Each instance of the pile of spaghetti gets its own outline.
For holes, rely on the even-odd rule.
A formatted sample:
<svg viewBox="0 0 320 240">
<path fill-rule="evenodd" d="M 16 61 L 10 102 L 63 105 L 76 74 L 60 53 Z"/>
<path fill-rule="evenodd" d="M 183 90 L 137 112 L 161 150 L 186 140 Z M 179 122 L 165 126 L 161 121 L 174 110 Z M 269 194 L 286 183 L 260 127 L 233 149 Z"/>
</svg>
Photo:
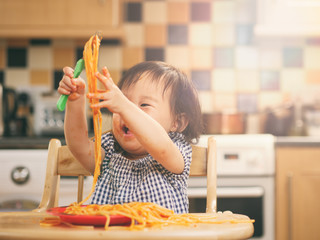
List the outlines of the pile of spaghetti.
<svg viewBox="0 0 320 240">
<path fill-rule="evenodd" d="M 228 222 L 231 223 L 251 223 L 255 220 L 245 219 L 237 219 L 231 212 L 224 214 L 225 213 L 209 214 L 201 214 L 203 215 L 189 213 L 183 214 L 176 214 L 171 210 L 160 206 L 154 203 L 133 202 L 129 203 L 112 205 L 98 205 L 94 204 L 85 206 L 80 206 L 77 204 L 69 206 L 64 212 L 68 214 L 81 215 L 102 216 L 106 217 L 105 229 L 108 229 L 110 221 L 110 216 L 115 215 L 120 215 L 125 216 L 131 219 L 131 223 L 128 228 L 131 230 L 141 230 L 147 227 L 160 227 L 172 225 L 186 225 L 201 223 L 219 224 Z"/>
</svg>

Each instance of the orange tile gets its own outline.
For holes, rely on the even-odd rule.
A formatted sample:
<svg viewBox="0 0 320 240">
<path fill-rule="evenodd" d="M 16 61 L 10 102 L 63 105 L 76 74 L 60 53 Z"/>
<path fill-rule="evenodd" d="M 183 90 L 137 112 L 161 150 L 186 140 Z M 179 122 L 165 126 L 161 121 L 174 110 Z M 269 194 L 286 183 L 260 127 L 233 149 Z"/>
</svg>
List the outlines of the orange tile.
<svg viewBox="0 0 320 240">
<path fill-rule="evenodd" d="M 5 55 L 5 49 L 1 47 L 0 50 L 0 69 L 4 69 L 5 67 L 5 58 L 6 60 Z"/>
<path fill-rule="evenodd" d="M 306 73 L 306 83 L 311 84 L 320 84 L 320 70 L 307 70 Z"/>
<path fill-rule="evenodd" d="M 53 51 L 53 65 L 54 69 L 61 69 L 66 66 L 68 66 L 73 67 L 73 66 L 75 63 L 75 52 L 73 48 L 64 47 L 54 48 Z"/>
<path fill-rule="evenodd" d="M 146 25 L 145 28 L 145 45 L 149 47 L 165 46 L 166 44 L 167 35 L 166 26 L 162 25 Z"/>
<path fill-rule="evenodd" d="M 27 39 L 8 39 L 7 42 L 8 47 L 27 47 L 29 44 L 29 40 Z"/>
<path fill-rule="evenodd" d="M 114 83 L 117 84 L 119 81 L 121 77 L 121 73 L 122 75 L 121 71 L 117 70 L 110 70 L 109 72 L 111 76 Z"/>
<path fill-rule="evenodd" d="M 31 70 L 30 73 L 30 85 L 42 85 L 49 86 L 51 85 L 50 72 L 49 70 Z"/>
<path fill-rule="evenodd" d="M 167 7 L 167 13 L 168 23 L 175 24 L 180 23 L 188 23 L 190 17 L 189 16 L 189 2 L 178 1 L 176 2 L 168 2 Z"/>
<path fill-rule="evenodd" d="M 122 60 L 123 58 L 123 63 L 122 65 L 124 69 L 128 69 L 134 65 L 144 60 L 144 55 L 143 48 L 142 48 L 136 47 L 138 48 L 123 48 L 123 55 Z"/>
</svg>

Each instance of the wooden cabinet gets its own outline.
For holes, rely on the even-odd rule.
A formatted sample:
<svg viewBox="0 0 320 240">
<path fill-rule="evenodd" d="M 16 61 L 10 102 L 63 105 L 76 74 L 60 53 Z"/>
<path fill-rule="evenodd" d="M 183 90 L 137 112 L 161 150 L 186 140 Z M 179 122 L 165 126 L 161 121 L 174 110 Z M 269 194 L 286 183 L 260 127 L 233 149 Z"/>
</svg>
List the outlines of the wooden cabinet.
<svg viewBox="0 0 320 240">
<path fill-rule="evenodd" d="M 66 37 L 82 37 L 87 38 L 92 35 L 97 31 L 101 31 L 103 36 L 109 38 L 118 38 L 122 36 L 119 19 L 121 15 L 120 0 L 0 0 L 0 37 L 39 37 L 43 38 Z"/>
<path fill-rule="evenodd" d="M 320 205 L 319 201 L 320 197 L 320 147 L 278 147 L 276 153 L 277 160 L 276 165 L 276 239 L 281 240 L 285 239 L 292 240 L 305 240 L 303 239 L 313 240 L 320 239 L 320 227 L 319 223 L 320 209 Z"/>
</svg>

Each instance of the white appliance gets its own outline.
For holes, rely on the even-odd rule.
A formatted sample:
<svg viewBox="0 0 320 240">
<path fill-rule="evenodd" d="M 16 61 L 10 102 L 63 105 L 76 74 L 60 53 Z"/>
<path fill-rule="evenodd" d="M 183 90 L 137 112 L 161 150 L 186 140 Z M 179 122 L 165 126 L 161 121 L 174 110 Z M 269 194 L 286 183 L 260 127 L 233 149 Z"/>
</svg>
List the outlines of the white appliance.
<svg viewBox="0 0 320 240">
<path fill-rule="evenodd" d="M 35 209 L 40 203 L 43 191 L 45 180 L 47 156 L 47 149 L 0 149 L 0 162 L 1 166 L 0 183 L 0 211 L 25 211 Z M 76 201 L 77 195 L 77 184 L 78 182 L 76 178 L 67 178 L 61 177 L 60 184 L 59 206 L 65 206 Z M 89 194 L 92 182 L 92 177 L 86 177 L 84 185 L 84 195 Z"/>
<path fill-rule="evenodd" d="M 273 240 L 275 237 L 275 210 L 274 206 L 275 200 L 275 185 L 274 187 L 275 167 L 274 137 L 268 134 L 254 135 L 245 134 L 247 135 L 214 135 L 217 147 L 217 211 L 223 211 L 230 210 L 235 213 L 244 214 L 255 220 L 254 226 L 255 230 L 253 239 L 266 240 Z M 188 191 L 190 212 L 205 212 L 206 204 L 206 177 L 190 176 Z M 199 141 L 199 145 L 206 146 L 209 135 L 203 135 Z"/>
</svg>

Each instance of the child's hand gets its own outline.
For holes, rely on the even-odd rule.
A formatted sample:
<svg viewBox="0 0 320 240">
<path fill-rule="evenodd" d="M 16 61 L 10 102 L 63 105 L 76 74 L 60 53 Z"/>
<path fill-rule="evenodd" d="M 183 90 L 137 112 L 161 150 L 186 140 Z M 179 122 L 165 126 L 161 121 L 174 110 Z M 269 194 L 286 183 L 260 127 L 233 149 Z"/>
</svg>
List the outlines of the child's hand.
<svg viewBox="0 0 320 240">
<path fill-rule="evenodd" d="M 79 98 L 80 96 L 85 94 L 85 83 L 83 79 L 79 77 L 79 78 L 73 79 L 74 74 L 74 70 L 72 68 L 68 67 L 64 67 L 63 69 L 64 75 L 62 79 L 59 83 L 58 91 L 60 94 L 69 95 L 69 100 L 75 100 Z"/>
<path fill-rule="evenodd" d="M 105 66 L 102 70 L 102 74 L 98 72 L 95 75 L 98 79 L 104 86 L 106 90 L 97 90 L 100 92 L 95 94 L 93 93 L 88 93 L 86 97 L 94 99 L 99 99 L 100 101 L 99 103 L 90 105 L 93 108 L 101 108 L 105 107 L 109 109 L 112 113 L 117 113 L 121 111 L 121 106 L 122 108 L 127 100 L 127 99 L 123 94 L 116 84 L 115 85 L 106 67 Z"/>
</svg>

